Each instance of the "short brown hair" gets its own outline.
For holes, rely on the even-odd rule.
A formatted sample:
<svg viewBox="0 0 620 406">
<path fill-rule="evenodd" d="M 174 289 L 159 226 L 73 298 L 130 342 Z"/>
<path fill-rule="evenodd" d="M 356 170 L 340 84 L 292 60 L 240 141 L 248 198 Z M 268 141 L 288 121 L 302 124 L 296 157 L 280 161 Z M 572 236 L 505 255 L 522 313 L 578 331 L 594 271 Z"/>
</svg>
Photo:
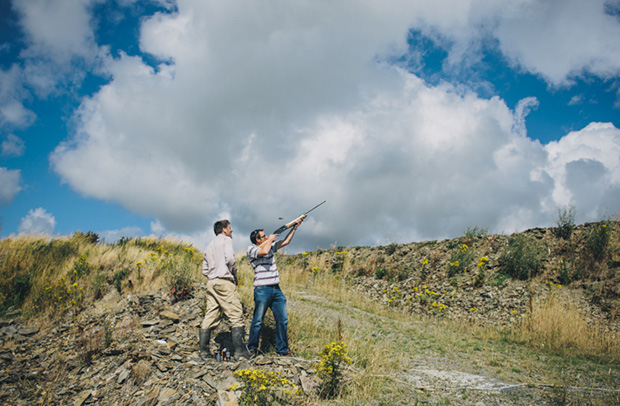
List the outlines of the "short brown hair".
<svg viewBox="0 0 620 406">
<path fill-rule="evenodd" d="M 230 223 L 229 220 L 225 219 L 217 221 L 214 225 L 214 232 L 216 236 L 222 233 L 223 229 L 227 227 Z"/>
</svg>

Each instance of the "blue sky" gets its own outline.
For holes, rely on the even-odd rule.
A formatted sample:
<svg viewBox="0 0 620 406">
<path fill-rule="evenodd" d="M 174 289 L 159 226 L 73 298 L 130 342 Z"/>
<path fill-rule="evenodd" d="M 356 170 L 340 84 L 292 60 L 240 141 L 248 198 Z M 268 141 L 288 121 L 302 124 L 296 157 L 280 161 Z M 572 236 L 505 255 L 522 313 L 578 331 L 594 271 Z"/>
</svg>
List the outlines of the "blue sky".
<svg viewBox="0 0 620 406">
<path fill-rule="evenodd" d="M 143 0 L 0 0 L 0 215 L 2 238 L 21 233 L 69 235 L 77 231 L 96 231 L 109 242 L 123 236 L 176 237 L 202 248 L 212 237 L 212 222 L 224 217 L 232 220 L 237 250 L 246 247 L 250 230 L 261 227 L 269 231 L 323 200 L 328 201 L 305 222 L 291 249 L 299 250 L 336 245 L 368 245 L 458 237 L 470 226 L 486 227 L 492 233 L 509 233 L 537 226 L 554 226 L 558 208 L 574 205 L 578 223 L 612 218 L 620 212 L 620 42 L 620 1 L 563 0 L 360 2 L 354 7 L 343 1 L 290 4 L 281 0 L 259 5 L 247 1 Z"/>
</svg>

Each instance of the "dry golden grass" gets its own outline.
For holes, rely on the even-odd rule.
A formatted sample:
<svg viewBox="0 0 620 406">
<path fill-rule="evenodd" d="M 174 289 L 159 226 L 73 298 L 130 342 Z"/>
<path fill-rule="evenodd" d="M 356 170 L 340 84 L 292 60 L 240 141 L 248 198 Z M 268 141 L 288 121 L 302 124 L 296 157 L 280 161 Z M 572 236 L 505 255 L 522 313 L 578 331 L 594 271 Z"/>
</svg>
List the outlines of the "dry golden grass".
<svg viewBox="0 0 620 406">
<path fill-rule="evenodd" d="M 607 358 L 616 362 L 620 362 L 620 342 L 616 333 L 610 331 L 598 321 L 588 321 L 587 315 L 568 294 L 561 294 L 554 290 L 549 292 L 548 296 L 534 303 L 532 313 L 523 319 L 516 332 L 519 339 L 538 347 L 566 355 L 592 355 L 603 358 Z"/>
</svg>

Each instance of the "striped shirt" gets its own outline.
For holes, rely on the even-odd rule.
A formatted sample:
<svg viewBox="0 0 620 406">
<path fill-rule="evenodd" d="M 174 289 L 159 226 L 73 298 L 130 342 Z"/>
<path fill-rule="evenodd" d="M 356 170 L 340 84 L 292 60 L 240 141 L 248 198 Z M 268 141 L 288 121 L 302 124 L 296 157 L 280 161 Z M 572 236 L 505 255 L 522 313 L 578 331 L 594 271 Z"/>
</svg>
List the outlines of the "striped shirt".
<svg viewBox="0 0 620 406">
<path fill-rule="evenodd" d="M 268 254 L 264 256 L 258 256 L 259 247 L 256 245 L 251 245 L 247 250 L 247 255 L 254 270 L 254 287 L 279 284 L 279 273 L 276 264 L 274 255 L 277 250 L 278 243 L 276 242 L 272 243 L 271 248 Z"/>
</svg>

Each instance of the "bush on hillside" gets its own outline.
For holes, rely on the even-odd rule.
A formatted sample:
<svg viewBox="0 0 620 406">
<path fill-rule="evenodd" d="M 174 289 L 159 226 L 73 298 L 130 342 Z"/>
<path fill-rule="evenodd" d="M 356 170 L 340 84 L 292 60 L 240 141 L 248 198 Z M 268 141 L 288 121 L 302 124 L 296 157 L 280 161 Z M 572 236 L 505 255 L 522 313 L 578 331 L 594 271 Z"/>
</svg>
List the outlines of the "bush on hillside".
<svg viewBox="0 0 620 406">
<path fill-rule="evenodd" d="M 542 255 L 542 249 L 533 241 L 529 240 L 523 235 L 518 235 L 511 238 L 508 243 L 503 252 L 500 256 L 499 261 L 501 272 L 515 279 L 523 280 L 527 280 L 537 275 L 541 269 Z"/>
</svg>

